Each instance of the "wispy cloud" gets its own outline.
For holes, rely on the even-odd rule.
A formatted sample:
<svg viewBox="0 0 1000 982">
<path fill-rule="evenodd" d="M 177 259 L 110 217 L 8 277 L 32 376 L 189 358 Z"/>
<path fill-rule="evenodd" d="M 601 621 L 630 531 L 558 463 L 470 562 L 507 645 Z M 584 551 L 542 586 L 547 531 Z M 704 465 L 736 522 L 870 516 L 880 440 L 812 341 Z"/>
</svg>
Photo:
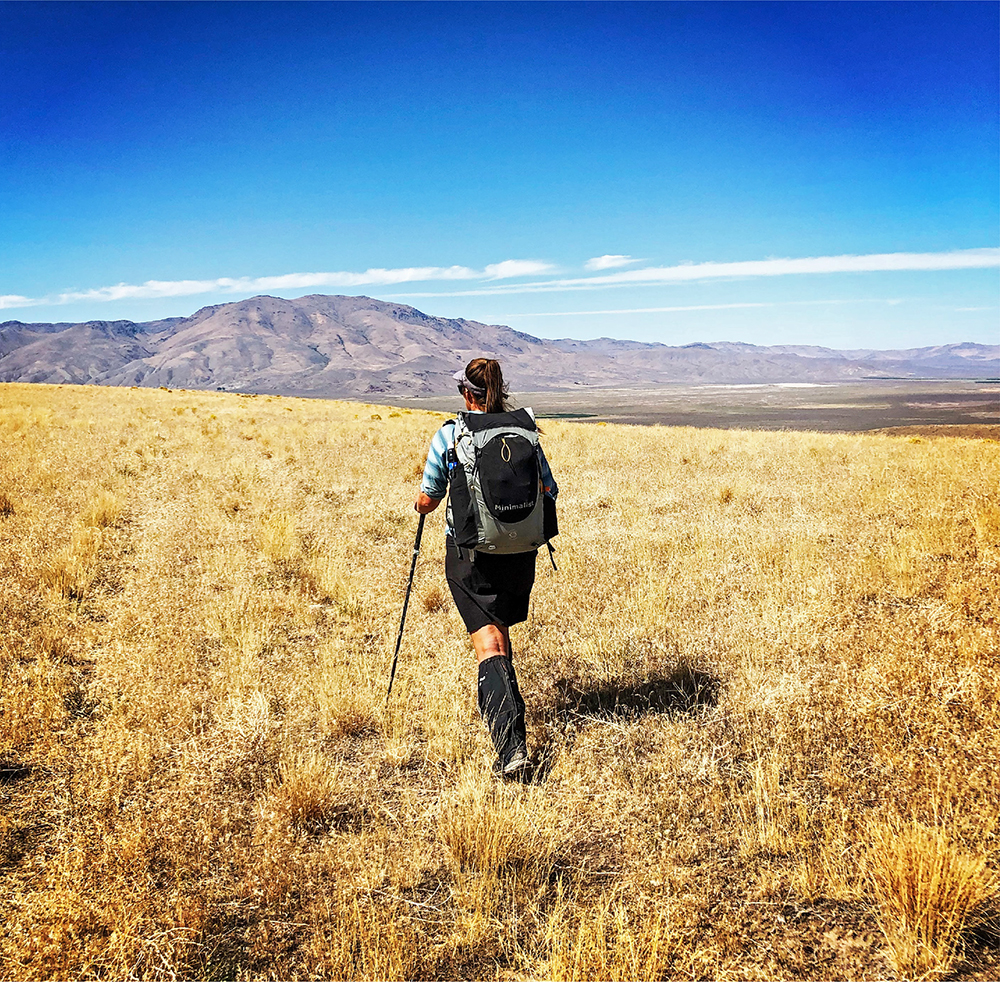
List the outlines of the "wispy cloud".
<svg viewBox="0 0 1000 982">
<path fill-rule="evenodd" d="M 0 295 L 0 309 L 15 309 L 21 307 L 26 307 L 36 305 L 38 301 L 19 295 Z"/>
<path fill-rule="evenodd" d="M 59 294 L 55 302 L 64 303 L 80 301 L 111 301 L 125 299 L 142 299 L 193 295 L 211 293 L 250 293 L 260 291 L 295 290 L 325 287 L 353 287 L 373 285 L 393 285 L 410 282 L 454 280 L 486 279 L 485 273 L 459 266 L 386 269 L 370 269 L 360 273 L 341 271 L 335 272 L 295 273 L 258 277 L 220 278 L 204 280 L 180 280 L 172 281 L 150 280 L 140 284 L 120 283 L 116 285 L 80 291 L 70 291 Z"/>
<path fill-rule="evenodd" d="M 767 308 L 797 306 L 813 306 L 875 303 L 876 304 L 897 305 L 905 301 L 898 299 L 862 298 L 860 299 L 828 299 L 762 302 L 739 302 L 716 304 L 683 305 L 652 307 L 574 311 L 553 311 L 498 315 L 510 319 L 515 319 L 519 317 L 542 317 L 585 316 L 658 313 L 757 308 Z"/>
<path fill-rule="evenodd" d="M 948 270 L 1000 267 L 1000 248 L 984 248 L 932 253 L 900 253 L 794 258 L 776 258 L 731 262 L 707 262 L 625 269 L 583 277 L 530 279 L 555 272 L 553 264 L 537 260 L 509 259 L 477 269 L 461 265 L 370 269 L 363 271 L 305 272 L 255 277 L 173 280 L 148 280 L 140 284 L 121 283 L 91 289 L 71 290 L 35 299 L 16 294 L 0 295 L 0 310 L 85 302 L 99 302 L 217 294 L 249 295 L 260 292 L 392 286 L 413 283 L 479 281 L 481 285 L 468 289 L 397 292 L 396 297 L 448 297 L 520 294 L 589 290 L 710 280 L 818 274 Z M 607 255 L 588 260 L 588 268 L 597 271 L 642 261 L 619 255 Z M 523 282 L 498 282 L 517 279 Z"/>
<path fill-rule="evenodd" d="M 704 280 L 787 276 L 791 275 L 912 271 L 934 271 L 1000 267 L 1000 247 L 933 253 L 901 253 L 794 258 L 778 258 L 720 263 L 714 262 L 694 263 L 626 270 L 597 276 L 554 279 L 518 284 L 489 286 L 470 290 L 430 293 L 410 293 L 405 296 L 473 296 L 586 290 L 625 286 L 656 285 Z"/>
<path fill-rule="evenodd" d="M 653 267 L 588 278 L 586 283 L 618 283 L 669 282 L 716 278 L 777 276 L 807 274 L 894 271 L 920 271 L 1000 267 L 1000 248 L 988 248 L 936 253 L 900 253 L 797 258 L 780 258 L 722 263 L 709 262 L 684 264 L 667 267 Z"/>
<path fill-rule="evenodd" d="M 482 275 L 470 270 L 473 275 L 472 278 L 477 278 L 481 275 L 491 279 L 498 279 L 520 277 L 540 274 L 552 271 L 555 267 L 548 263 L 531 260 L 507 260 L 496 264 L 486 265 Z"/>
<path fill-rule="evenodd" d="M 627 266 L 644 261 L 639 259 L 635 259 L 627 255 L 603 255 L 603 256 L 591 258 L 584 264 L 586 269 L 592 271 L 599 271 Z"/>
<path fill-rule="evenodd" d="M 224 277 L 212 279 L 150 280 L 140 284 L 119 283 L 111 286 L 61 292 L 53 296 L 31 298 L 19 295 L 0 296 L 0 308 L 11 308 L 66 304 L 76 302 L 107 302 L 123 300 L 189 296 L 204 294 L 249 294 L 262 291 L 297 290 L 319 288 L 349 288 L 418 282 L 475 280 L 494 281 L 537 275 L 552 271 L 555 267 L 544 261 L 514 259 L 488 265 L 482 269 L 456 265 L 448 267 L 371 268 L 363 272 L 340 271 L 295 273 L 256 277 Z"/>
</svg>

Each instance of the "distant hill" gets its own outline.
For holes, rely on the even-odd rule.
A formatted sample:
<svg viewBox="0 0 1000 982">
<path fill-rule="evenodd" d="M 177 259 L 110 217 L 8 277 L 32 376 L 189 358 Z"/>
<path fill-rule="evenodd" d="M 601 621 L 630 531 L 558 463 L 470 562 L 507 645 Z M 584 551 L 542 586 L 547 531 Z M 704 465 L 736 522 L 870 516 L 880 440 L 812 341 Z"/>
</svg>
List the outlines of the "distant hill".
<svg viewBox="0 0 1000 982">
<path fill-rule="evenodd" d="M 26 324 L 14 320 L 0 324 L 0 381 L 160 386 L 323 397 L 416 396 L 448 392 L 453 388 L 452 373 L 480 354 L 499 358 L 514 387 L 524 392 L 580 386 L 648 386 L 672 382 L 719 383 L 848 381 L 871 377 L 932 378 L 1000 377 L 1000 346 L 967 343 L 894 351 L 843 351 L 808 345 L 758 346 L 732 342 L 700 343 L 677 347 L 604 338 L 590 341 L 540 339 L 504 326 L 430 316 L 410 306 L 361 297 L 312 295 L 293 300 L 265 296 L 204 308 L 189 317 L 174 317 L 154 322 L 92 321 L 84 323 Z"/>
</svg>

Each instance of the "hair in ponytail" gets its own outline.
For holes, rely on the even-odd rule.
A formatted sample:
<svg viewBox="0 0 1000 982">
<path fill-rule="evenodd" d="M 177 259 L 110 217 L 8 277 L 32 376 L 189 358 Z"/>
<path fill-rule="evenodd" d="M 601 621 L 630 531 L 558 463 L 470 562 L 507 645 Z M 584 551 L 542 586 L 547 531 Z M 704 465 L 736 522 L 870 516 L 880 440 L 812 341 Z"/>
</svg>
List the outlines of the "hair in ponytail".
<svg viewBox="0 0 1000 982">
<path fill-rule="evenodd" d="M 504 382 L 500 365 L 498 361 L 492 359 L 476 358 L 467 365 L 465 371 L 466 378 L 477 387 L 484 390 L 486 394 L 482 401 L 486 412 L 493 413 L 508 412 L 508 388 Z"/>
</svg>

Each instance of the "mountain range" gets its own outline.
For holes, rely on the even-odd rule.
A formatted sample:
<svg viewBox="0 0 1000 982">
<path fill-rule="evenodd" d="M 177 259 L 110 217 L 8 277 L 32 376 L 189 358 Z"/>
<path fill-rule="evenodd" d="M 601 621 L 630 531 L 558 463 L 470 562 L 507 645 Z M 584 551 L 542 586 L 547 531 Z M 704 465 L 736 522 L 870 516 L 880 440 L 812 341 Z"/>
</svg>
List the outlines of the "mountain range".
<svg viewBox="0 0 1000 982">
<path fill-rule="evenodd" d="M 123 320 L 76 323 L 0 323 L 0 381 L 156 386 L 337 398 L 384 396 L 411 397 L 452 391 L 452 374 L 475 356 L 498 357 L 510 382 L 518 391 L 545 391 L 579 386 L 642 387 L 672 383 L 832 382 L 876 378 L 995 378 L 1000 376 L 1000 345 L 961 343 L 902 350 L 838 350 L 810 345 L 759 346 L 728 341 L 673 346 L 603 338 L 589 341 L 540 339 L 504 326 L 430 316 L 410 306 L 364 297 L 312 295 L 293 300 L 264 296 L 203 308 L 192 315 L 142 323 Z"/>
</svg>

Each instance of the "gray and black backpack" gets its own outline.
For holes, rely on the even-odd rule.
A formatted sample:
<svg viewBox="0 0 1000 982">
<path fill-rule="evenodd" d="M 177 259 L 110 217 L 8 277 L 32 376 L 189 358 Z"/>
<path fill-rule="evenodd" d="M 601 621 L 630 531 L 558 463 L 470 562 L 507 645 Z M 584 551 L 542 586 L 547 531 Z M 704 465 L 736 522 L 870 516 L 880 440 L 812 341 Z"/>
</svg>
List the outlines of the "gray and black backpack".
<svg viewBox="0 0 1000 982">
<path fill-rule="evenodd" d="M 500 413 L 458 413 L 455 422 L 454 442 L 448 453 L 449 494 L 447 508 L 448 521 L 459 548 L 497 554 L 529 552 L 547 544 L 558 531 L 554 500 L 542 491 L 539 442 L 536 423 L 529 409 Z"/>
</svg>

